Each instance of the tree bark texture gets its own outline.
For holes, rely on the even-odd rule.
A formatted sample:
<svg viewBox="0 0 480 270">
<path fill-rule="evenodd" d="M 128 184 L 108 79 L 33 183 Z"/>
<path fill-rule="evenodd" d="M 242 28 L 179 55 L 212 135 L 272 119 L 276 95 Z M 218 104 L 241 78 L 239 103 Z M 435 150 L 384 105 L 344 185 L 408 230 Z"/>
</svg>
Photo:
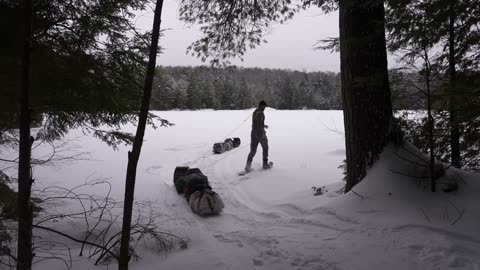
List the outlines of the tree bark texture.
<svg viewBox="0 0 480 270">
<path fill-rule="evenodd" d="M 385 31 L 384 8 L 382 0 L 340 0 L 339 6 L 340 16 L 340 45 L 341 65 L 342 99 L 344 115 L 347 169 L 347 180 L 345 192 L 347 192 L 365 177 L 367 167 L 372 166 L 375 160 L 382 151 L 389 139 L 392 119 L 392 108 L 388 76 Z"/>
<path fill-rule="evenodd" d="M 21 92 L 19 98 L 19 107 L 20 139 L 18 175 L 18 228 L 17 251 L 17 270 L 30 270 L 32 266 L 33 255 L 32 248 L 32 206 L 30 198 L 31 194 L 32 179 L 31 170 L 31 145 L 32 141 L 30 133 L 30 124 L 31 120 L 29 108 L 29 98 L 31 75 L 31 40 L 33 8 L 32 7 L 32 0 L 24 0 L 23 6 L 25 25 L 24 46 L 23 51 L 22 84 Z"/>
<path fill-rule="evenodd" d="M 460 135 L 458 119 L 457 111 L 456 84 L 456 69 L 455 46 L 455 0 L 450 0 L 450 5 L 449 9 L 450 13 L 449 24 L 449 74 L 450 86 L 449 100 L 450 122 L 450 135 L 451 157 L 451 162 L 452 166 L 457 168 L 461 168 L 460 141 Z"/>
</svg>

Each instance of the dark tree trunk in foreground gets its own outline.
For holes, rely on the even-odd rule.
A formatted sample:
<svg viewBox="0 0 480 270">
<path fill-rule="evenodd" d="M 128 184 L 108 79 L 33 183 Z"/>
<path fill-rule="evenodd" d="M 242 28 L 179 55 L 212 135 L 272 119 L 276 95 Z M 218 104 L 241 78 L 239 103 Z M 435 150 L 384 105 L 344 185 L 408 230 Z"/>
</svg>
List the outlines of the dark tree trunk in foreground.
<svg viewBox="0 0 480 270">
<path fill-rule="evenodd" d="M 371 166 L 383 149 L 388 140 L 392 117 L 392 109 L 388 76 L 384 21 L 384 8 L 382 0 L 340 0 L 339 8 L 340 14 L 340 44 L 342 92 L 345 132 L 347 167 L 347 180 L 345 192 L 347 192 L 365 177 L 367 166 Z"/>
<path fill-rule="evenodd" d="M 434 119 L 432 113 L 432 105 L 431 82 L 431 73 L 432 71 L 430 63 L 428 60 L 429 58 L 426 48 L 424 46 L 423 52 L 424 50 L 425 68 L 425 78 L 427 98 L 427 106 L 428 128 L 428 135 L 429 155 L 430 159 L 429 166 L 429 172 L 431 183 L 431 192 L 435 192 L 436 188 L 435 173 L 435 155 L 434 148 L 435 150 L 434 134 L 434 130 L 435 124 Z"/>
<path fill-rule="evenodd" d="M 458 120 L 456 99 L 456 70 L 455 47 L 455 1 L 451 0 L 449 9 L 450 13 L 449 24 L 449 69 L 450 89 L 449 93 L 450 127 L 450 135 L 451 157 L 451 162 L 453 167 L 459 168 L 461 167 L 460 144 L 460 136 Z"/>
<path fill-rule="evenodd" d="M 25 0 L 23 3 L 25 27 L 24 40 L 22 86 L 19 101 L 19 108 L 20 140 L 18 176 L 18 227 L 17 260 L 17 270 L 24 270 L 31 269 L 33 256 L 32 251 L 32 206 L 30 200 L 32 180 L 31 171 L 31 146 L 30 123 L 29 97 L 31 71 L 31 49 L 32 15 L 32 0 Z"/>
<path fill-rule="evenodd" d="M 128 152 L 128 160 L 125 191 L 123 220 L 119 264 L 119 270 L 127 270 L 129 261 L 130 260 L 129 249 L 132 213 L 135 187 L 136 171 L 145 132 L 151 96 L 154 73 L 156 64 L 156 60 L 158 49 L 158 43 L 160 32 L 161 16 L 163 4 L 163 0 L 157 0 L 154 15 L 152 38 L 150 48 L 149 60 L 146 75 L 143 97 L 140 110 L 137 130 L 133 144 L 132 151 Z"/>
</svg>

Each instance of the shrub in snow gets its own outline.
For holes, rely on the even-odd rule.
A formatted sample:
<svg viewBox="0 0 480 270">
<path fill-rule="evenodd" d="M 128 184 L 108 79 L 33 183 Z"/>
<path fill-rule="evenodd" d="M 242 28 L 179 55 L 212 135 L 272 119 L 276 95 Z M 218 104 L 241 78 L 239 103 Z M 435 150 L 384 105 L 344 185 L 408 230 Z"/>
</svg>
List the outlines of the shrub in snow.
<svg viewBox="0 0 480 270">
<path fill-rule="evenodd" d="M 327 192 L 329 191 L 326 188 L 326 186 L 322 186 L 320 187 L 312 187 L 312 189 L 314 192 L 314 196 L 322 195 L 326 193 Z"/>
</svg>

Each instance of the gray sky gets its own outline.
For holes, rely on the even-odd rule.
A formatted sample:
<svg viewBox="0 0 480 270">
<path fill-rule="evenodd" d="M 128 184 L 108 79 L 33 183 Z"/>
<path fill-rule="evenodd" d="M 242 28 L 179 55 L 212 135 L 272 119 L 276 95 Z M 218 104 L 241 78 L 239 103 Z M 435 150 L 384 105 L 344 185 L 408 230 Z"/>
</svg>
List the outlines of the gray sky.
<svg viewBox="0 0 480 270">
<path fill-rule="evenodd" d="M 248 50 L 244 57 L 244 61 L 233 61 L 237 66 L 252 67 L 276 68 L 313 71 L 339 71 L 340 58 L 338 53 L 331 53 L 327 51 L 314 50 L 313 47 L 317 40 L 338 36 L 338 12 L 326 15 L 321 13 L 319 9 L 311 7 L 307 10 L 295 15 L 293 19 L 286 24 L 279 24 L 274 26 L 269 34 L 264 37 L 269 43 L 263 43 L 257 48 Z M 160 40 L 160 44 L 164 49 L 164 53 L 159 55 L 157 65 L 178 65 L 182 66 L 207 64 L 194 57 L 186 54 L 186 47 L 202 35 L 196 26 L 190 27 L 178 19 L 178 0 L 165 0 L 162 17 L 162 29 L 168 29 Z M 149 11 L 140 16 L 135 23 L 137 27 L 145 30 L 151 28 L 153 13 Z"/>
</svg>

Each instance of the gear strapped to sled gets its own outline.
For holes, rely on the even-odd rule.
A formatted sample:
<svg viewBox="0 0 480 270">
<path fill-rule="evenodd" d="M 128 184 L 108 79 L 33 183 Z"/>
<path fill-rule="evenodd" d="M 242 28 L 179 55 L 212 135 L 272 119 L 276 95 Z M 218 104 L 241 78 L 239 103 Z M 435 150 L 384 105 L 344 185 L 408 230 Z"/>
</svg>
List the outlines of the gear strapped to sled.
<svg viewBox="0 0 480 270">
<path fill-rule="evenodd" d="M 191 168 L 184 166 L 177 166 L 174 172 L 174 184 L 178 194 L 183 195 L 189 203 L 190 206 L 193 212 L 203 216 L 217 214 L 224 208 L 224 204 L 219 195 L 213 191 L 208 180 L 208 177 L 203 174 L 199 168 Z"/>
<path fill-rule="evenodd" d="M 213 152 L 216 154 L 220 154 L 235 148 L 239 147 L 241 142 L 240 140 L 241 139 L 236 137 L 234 138 L 226 138 L 224 142 L 216 143 L 213 146 Z"/>
</svg>

